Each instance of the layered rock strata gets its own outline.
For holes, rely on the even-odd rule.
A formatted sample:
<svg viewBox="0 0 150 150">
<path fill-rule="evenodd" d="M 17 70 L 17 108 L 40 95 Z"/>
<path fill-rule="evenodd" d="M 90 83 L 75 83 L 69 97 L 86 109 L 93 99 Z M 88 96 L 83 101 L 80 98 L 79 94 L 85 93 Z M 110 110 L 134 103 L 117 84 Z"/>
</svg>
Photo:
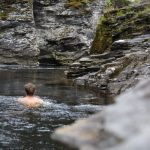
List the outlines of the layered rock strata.
<svg viewBox="0 0 150 150">
<path fill-rule="evenodd" d="M 34 26 L 34 22 L 32 10 L 32 2 L 28 0 L 22 0 L 6 1 L 2 0 L 0 8 L 1 8 L 0 13 L 0 63 L 3 64 L 13 64 L 34 65 L 38 65 L 38 62 L 39 50 L 37 46 L 36 39 L 36 35 Z"/>
<path fill-rule="evenodd" d="M 60 64 L 69 64 L 83 56 L 87 55 L 89 51 L 90 46 L 94 36 L 94 31 L 95 31 L 98 18 L 102 11 L 104 0 L 95 0 L 79 1 L 75 0 L 69 1 L 70 0 L 56 1 L 34 0 L 33 6 L 36 29 L 38 34 L 38 43 L 40 51 L 40 63 L 51 63 L 55 61 Z"/>
<path fill-rule="evenodd" d="M 77 61 L 70 65 L 69 69 L 65 72 L 68 77 L 79 77 L 76 80 L 77 85 L 81 85 L 85 84 L 89 87 L 96 87 L 99 89 L 110 93 L 116 95 L 124 91 L 130 87 L 136 84 L 140 79 L 145 78 L 150 78 L 150 69 L 149 71 L 150 63 L 150 14 L 149 16 L 150 10 L 150 3 L 145 4 L 127 7 L 120 9 L 107 12 L 104 15 L 100 20 L 100 22 L 98 26 L 97 31 L 91 50 L 91 53 L 92 54 L 83 59 L 86 61 Z M 98 71 L 94 70 L 97 69 Z"/>
</svg>

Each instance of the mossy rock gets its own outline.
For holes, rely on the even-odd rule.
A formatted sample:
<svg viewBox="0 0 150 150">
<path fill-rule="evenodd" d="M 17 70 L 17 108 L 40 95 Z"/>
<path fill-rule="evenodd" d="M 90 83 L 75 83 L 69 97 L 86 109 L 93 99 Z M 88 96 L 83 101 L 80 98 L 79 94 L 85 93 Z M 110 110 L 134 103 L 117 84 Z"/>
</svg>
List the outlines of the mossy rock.
<svg viewBox="0 0 150 150">
<path fill-rule="evenodd" d="M 7 20 L 8 16 L 8 14 L 3 12 L 0 12 L 0 20 Z"/>
<path fill-rule="evenodd" d="M 87 4 L 92 2 L 93 1 L 95 0 L 68 0 L 68 1 L 65 5 L 66 8 L 73 8 L 78 9 L 87 5 Z"/>
<path fill-rule="evenodd" d="M 92 44 L 90 51 L 92 54 L 95 53 L 102 53 L 106 51 L 110 51 L 112 43 L 116 40 L 123 39 L 132 38 L 137 35 L 140 34 L 149 34 L 150 32 L 150 25 L 149 27 L 150 21 L 150 3 L 146 4 L 145 4 L 132 7 L 133 6 L 126 7 L 105 12 L 100 18 L 99 23 L 98 21 L 95 37 Z M 138 8 L 136 11 L 134 10 L 137 8 Z"/>
<path fill-rule="evenodd" d="M 112 20 L 108 20 L 105 16 L 104 14 L 103 17 L 102 15 L 97 26 L 96 34 L 93 42 L 91 47 L 91 51 L 89 52 L 94 53 L 103 53 L 106 49 L 110 48 L 109 47 L 112 43 L 112 35 L 111 30 L 109 26 L 111 24 Z"/>
<path fill-rule="evenodd" d="M 0 0 L 2 1 L 0 5 L 0 20 L 7 20 L 8 16 L 9 18 L 9 13 L 17 11 L 16 8 L 13 7 L 12 4 L 25 3 L 29 3 L 30 7 L 32 3 L 32 0 Z"/>
</svg>

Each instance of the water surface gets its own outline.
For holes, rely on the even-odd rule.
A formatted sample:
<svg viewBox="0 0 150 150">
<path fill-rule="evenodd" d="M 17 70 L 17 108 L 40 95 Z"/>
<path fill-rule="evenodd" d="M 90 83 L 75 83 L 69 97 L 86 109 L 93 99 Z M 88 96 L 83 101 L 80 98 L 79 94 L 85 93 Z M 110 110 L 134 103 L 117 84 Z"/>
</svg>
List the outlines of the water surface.
<svg viewBox="0 0 150 150">
<path fill-rule="evenodd" d="M 0 66 L 0 128 L 0 134 L 1 132 L 0 141 L 0 149 L 24 149 L 57 150 L 66 150 L 66 147 L 52 140 L 51 139 L 51 133 L 53 133 L 54 129 L 58 127 L 72 123 L 75 119 L 86 117 L 90 114 L 102 110 L 103 106 L 99 105 L 104 103 L 106 101 L 98 96 L 95 92 L 75 87 L 73 85 L 73 81 L 66 79 L 63 73 L 65 68 L 41 68 L 13 66 Z M 32 82 L 36 84 L 37 88 L 36 95 L 39 95 L 44 101 L 44 106 L 37 109 L 27 109 L 17 103 L 16 100 L 21 96 L 25 95 L 23 85 L 28 82 Z"/>
</svg>

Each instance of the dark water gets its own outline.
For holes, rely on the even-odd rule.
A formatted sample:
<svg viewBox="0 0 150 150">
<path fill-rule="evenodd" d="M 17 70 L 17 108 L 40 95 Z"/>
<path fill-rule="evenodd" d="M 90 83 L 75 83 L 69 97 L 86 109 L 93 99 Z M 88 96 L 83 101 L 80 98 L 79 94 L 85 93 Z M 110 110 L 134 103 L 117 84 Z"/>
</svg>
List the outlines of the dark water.
<svg viewBox="0 0 150 150">
<path fill-rule="evenodd" d="M 11 66 L 0 66 L 0 134 L 0 149 L 17 149 L 30 150 L 34 149 L 47 150 L 69 150 L 66 147 L 56 142 L 51 139 L 51 135 L 55 128 L 72 123 L 75 119 L 86 117 L 90 114 L 102 110 L 102 106 L 98 104 L 102 104 L 106 101 L 98 95 L 92 91 L 87 90 L 83 89 L 79 89 L 73 86 L 73 81 L 65 79 L 63 73 L 64 69 L 60 68 L 55 69 L 53 68 L 34 68 Z M 24 95 L 24 90 L 23 85 L 28 82 L 34 82 L 37 86 L 37 90 L 36 94 L 43 98 L 44 102 L 44 106 L 40 108 L 36 109 L 26 109 L 20 105 L 16 102 L 17 98 Z"/>
</svg>

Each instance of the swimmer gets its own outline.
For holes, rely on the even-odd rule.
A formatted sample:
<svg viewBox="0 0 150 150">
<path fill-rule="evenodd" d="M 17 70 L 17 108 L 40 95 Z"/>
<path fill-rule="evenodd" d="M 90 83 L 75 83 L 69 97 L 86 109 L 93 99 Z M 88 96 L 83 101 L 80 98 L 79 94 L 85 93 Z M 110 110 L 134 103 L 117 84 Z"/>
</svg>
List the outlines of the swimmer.
<svg viewBox="0 0 150 150">
<path fill-rule="evenodd" d="M 22 98 L 19 98 L 17 101 L 21 104 L 28 108 L 36 108 L 42 105 L 43 104 L 43 100 L 36 96 L 34 96 L 35 89 L 35 85 L 31 83 L 26 83 L 24 87 L 25 87 L 26 96 Z"/>
</svg>

